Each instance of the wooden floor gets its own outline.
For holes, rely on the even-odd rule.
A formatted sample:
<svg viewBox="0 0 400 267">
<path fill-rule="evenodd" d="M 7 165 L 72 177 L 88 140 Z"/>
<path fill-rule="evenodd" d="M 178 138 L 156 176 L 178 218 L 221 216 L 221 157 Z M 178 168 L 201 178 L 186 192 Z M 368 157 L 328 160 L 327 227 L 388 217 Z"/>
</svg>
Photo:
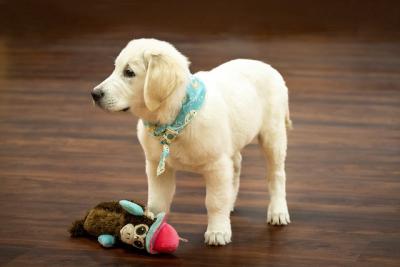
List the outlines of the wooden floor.
<svg viewBox="0 0 400 267">
<path fill-rule="evenodd" d="M 117 31 L 111 29 L 67 35 L 59 34 L 55 28 L 48 34 L 23 34 L 19 31 L 10 31 L 0 36 L 0 266 L 400 266 L 400 41 L 375 39 L 365 40 L 346 37 L 328 37 L 320 35 L 275 35 L 271 37 L 205 34 L 200 36 L 166 32 L 153 34 L 175 44 L 192 61 L 192 71 L 207 69 L 233 58 L 244 57 L 266 61 L 278 69 L 286 79 L 290 92 L 290 107 L 295 130 L 290 133 L 287 163 L 287 195 L 292 224 L 286 227 L 273 227 L 265 224 L 268 197 L 265 179 L 266 168 L 257 143 L 245 147 L 242 178 L 237 208 L 232 215 L 233 243 L 224 247 L 207 247 L 203 242 L 203 235 L 206 228 L 205 191 L 202 178 L 196 174 L 183 172 L 178 174 L 177 190 L 169 221 L 188 242 L 183 244 L 173 256 L 150 256 L 121 248 L 103 249 L 91 240 L 69 238 L 67 229 L 72 221 L 83 216 L 86 210 L 101 201 L 133 198 L 145 203 L 147 192 L 143 155 L 134 130 L 137 119 L 127 114 L 108 114 L 92 106 L 89 91 L 112 71 L 114 58 L 131 37 L 144 36 L 145 30 L 132 36 L 127 28 Z"/>
</svg>

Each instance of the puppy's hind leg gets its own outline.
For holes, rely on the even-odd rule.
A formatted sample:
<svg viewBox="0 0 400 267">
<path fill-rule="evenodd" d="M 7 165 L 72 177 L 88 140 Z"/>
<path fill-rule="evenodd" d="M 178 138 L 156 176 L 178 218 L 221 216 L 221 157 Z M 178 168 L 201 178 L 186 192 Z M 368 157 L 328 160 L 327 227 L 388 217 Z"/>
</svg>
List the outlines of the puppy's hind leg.
<svg viewBox="0 0 400 267">
<path fill-rule="evenodd" d="M 290 218 L 287 205 L 286 196 L 286 185 L 285 162 L 287 146 L 287 135 L 285 123 L 285 118 L 278 119 L 280 120 L 269 121 L 259 135 L 259 140 L 265 154 L 267 163 L 267 179 L 270 198 L 270 202 L 268 207 L 267 222 L 273 225 L 286 225 L 290 223 Z"/>
</svg>

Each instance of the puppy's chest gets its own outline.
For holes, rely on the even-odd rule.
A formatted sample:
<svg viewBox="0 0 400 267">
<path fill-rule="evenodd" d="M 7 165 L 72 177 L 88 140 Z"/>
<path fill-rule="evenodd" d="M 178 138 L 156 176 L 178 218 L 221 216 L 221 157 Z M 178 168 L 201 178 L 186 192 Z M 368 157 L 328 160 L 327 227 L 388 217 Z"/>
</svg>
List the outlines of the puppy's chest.
<svg viewBox="0 0 400 267">
<path fill-rule="evenodd" d="M 166 159 L 166 164 L 171 167 L 175 169 L 193 171 L 198 171 L 203 165 L 207 163 L 212 155 L 211 151 L 199 140 L 195 138 L 188 140 L 182 136 L 178 136 L 169 146 L 169 155 Z M 148 141 L 147 146 L 144 148 L 149 159 L 153 161 L 159 161 L 162 150 L 162 146 L 157 138 L 153 136 L 147 136 Z"/>
</svg>

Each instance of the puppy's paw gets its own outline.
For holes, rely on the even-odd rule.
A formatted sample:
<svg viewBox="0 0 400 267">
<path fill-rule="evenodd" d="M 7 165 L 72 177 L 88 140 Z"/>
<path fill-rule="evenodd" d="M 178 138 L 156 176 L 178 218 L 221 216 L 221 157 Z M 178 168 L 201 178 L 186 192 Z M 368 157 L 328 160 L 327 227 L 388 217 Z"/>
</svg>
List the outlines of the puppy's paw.
<svg viewBox="0 0 400 267">
<path fill-rule="evenodd" d="M 267 218 L 267 223 L 271 224 L 272 225 L 286 225 L 290 223 L 290 218 L 287 206 L 286 200 L 285 199 L 282 199 L 278 200 L 271 200 L 271 203 L 269 204 Z"/>
<path fill-rule="evenodd" d="M 144 216 L 148 217 L 149 219 L 154 220 L 155 217 L 153 212 L 152 212 L 146 207 L 144 212 Z"/>
<path fill-rule="evenodd" d="M 287 212 L 285 213 L 268 213 L 267 223 L 271 224 L 272 225 L 288 225 L 291 221 L 290 222 L 290 217 L 288 213 Z"/>
<path fill-rule="evenodd" d="M 231 242 L 231 238 L 232 234 L 231 231 L 222 231 L 218 232 L 214 231 L 206 231 L 205 236 L 205 243 L 209 245 L 217 246 L 221 245 L 225 245 Z"/>
</svg>

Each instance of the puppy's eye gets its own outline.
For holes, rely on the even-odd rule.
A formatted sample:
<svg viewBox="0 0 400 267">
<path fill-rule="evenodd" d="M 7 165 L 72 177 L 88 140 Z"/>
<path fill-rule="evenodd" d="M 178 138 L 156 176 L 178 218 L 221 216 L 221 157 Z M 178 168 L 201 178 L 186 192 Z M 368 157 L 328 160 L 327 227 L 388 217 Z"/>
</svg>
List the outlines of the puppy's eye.
<svg viewBox="0 0 400 267">
<path fill-rule="evenodd" d="M 131 78 L 135 76 L 135 75 L 134 71 L 129 68 L 126 68 L 123 72 L 124 76 L 128 78 Z"/>
</svg>

